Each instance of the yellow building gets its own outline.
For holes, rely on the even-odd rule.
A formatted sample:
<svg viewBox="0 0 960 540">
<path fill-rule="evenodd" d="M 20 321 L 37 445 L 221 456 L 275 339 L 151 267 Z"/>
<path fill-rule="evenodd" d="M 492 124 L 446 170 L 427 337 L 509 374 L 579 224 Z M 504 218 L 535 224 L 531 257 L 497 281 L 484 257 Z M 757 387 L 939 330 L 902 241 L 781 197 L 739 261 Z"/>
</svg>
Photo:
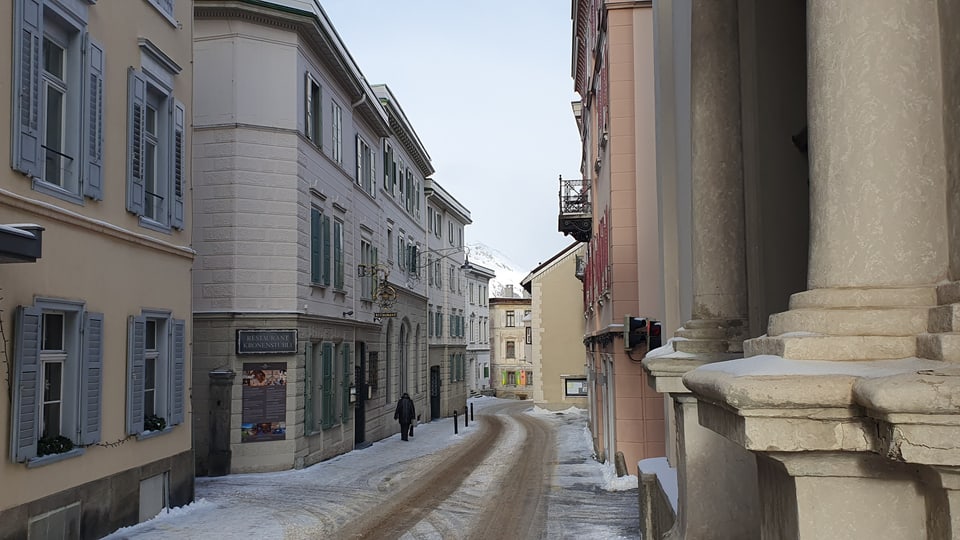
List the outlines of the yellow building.
<svg viewBox="0 0 960 540">
<path fill-rule="evenodd" d="M 587 409 L 587 373 L 582 349 L 585 322 L 581 312 L 583 298 L 582 267 L 585 245 L 576 242 L 540 265 L 524 278 L 521 284 L 531 297 L 531 317 L 525 331 L 526 355 L 533 365 L 533 400 L 536 405 L 544 409 L 561 410 L 573 406 Z"/>
<path fill-rule="evenodd" d="M 12 143 L 0 146 L 0 224 L 0 253 L 0 277 L 0 329 L 5 346 L 0 356 L 6 384 L 0 385 L 0 445 L 9 450 L 0 467 L 0 538 L 98 538 L 118 528 L 149 518 L 166 506 L 184 505 L 193 499 L 193 465 L 190 430 L 190 271 L 193 258 L 190 222 L 191 12 L 190 2 L 148 1 L 15 0 L 0 3 L 0 24 L 7 39 L 0 40 L 0 110 Z"/>
</svg>

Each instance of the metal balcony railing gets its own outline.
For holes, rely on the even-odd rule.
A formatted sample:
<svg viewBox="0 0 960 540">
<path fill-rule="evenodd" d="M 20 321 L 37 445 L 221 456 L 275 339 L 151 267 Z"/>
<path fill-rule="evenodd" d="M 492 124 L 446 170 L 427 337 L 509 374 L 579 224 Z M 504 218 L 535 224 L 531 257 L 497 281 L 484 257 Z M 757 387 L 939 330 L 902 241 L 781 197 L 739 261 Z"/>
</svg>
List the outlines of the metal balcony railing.
<svg viewBox="0 0 960 540">
<path fill-rule="evenodd" d="M 560 180 L 559 200 L 560 210 L 558 230 L 566 235 L 572 236 L 577 240 L 583 242 L 588 241 L 592 232 L 592 209 L 589 179 L 582 179 L 564 180 L 561 175 Z"/>
</svg>

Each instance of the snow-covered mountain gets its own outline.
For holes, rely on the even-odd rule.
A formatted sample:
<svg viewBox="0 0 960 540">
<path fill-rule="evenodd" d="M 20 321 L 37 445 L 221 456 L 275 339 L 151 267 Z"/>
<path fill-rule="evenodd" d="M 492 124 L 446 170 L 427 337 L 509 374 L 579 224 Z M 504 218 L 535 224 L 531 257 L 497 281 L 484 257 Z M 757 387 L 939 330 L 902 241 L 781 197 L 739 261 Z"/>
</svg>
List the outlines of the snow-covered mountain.
<svg viewBox="0 0 960 540">
<path fill-rule="evenodd" d="M 523 278 L 529 273 L 529 269 L 524 270 L 514 263 L 503 253 L 480 242 L 468 242 L 466 246 L 467 256 L 469 261 L 495 271 L 496 277 L 491 280 L 489 286 L 489 297 L 505 297 L 507 285 L 513 285 L 513 296 L 522 298 L 524 291 L 520 284 Z"/>
</svg>

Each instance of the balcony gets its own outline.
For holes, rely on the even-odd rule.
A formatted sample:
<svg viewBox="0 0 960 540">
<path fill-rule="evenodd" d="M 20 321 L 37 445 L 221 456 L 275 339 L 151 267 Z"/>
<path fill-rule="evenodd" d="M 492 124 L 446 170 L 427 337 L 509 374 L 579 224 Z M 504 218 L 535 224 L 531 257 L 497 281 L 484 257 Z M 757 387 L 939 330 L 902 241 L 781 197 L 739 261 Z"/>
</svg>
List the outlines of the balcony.
<svg viewBox="0 0 960 540">
<path fill-rule="evenodd" d="M 560 176 L 559 204 L 560 208 L 558 230 L 566 235 L 570 235 L 579 242 L 588 242 L 592 234 L 592 212 L 589 180 L 583 179 L 565 180 Z"/>
</svg>

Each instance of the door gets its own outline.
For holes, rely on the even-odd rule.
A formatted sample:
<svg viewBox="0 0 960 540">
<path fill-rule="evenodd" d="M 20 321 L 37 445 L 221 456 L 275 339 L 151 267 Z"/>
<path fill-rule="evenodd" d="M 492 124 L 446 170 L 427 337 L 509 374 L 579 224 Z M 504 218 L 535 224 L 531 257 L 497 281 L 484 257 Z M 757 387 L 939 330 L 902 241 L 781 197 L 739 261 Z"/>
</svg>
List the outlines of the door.
<svg viewBox="0 0 960 540">
<path fill-rule="evenodd" d="M 440 405 L 440 387 L 441 383 L 439 366 L 430 366 L 430 394 L 431 416 L 432 419 L 437 419 L 441 417 Z"/>
<path fill-rule="evenodd" d="M 354 381 L 356 390 L 355 411 L 355 446 L 361 446 L 365 441 L 365 403 L 367 395 L 366 369 L 367 371 L 365 343 L 360 342 L 356 348 L 355 373 Z"/>
</svg>

